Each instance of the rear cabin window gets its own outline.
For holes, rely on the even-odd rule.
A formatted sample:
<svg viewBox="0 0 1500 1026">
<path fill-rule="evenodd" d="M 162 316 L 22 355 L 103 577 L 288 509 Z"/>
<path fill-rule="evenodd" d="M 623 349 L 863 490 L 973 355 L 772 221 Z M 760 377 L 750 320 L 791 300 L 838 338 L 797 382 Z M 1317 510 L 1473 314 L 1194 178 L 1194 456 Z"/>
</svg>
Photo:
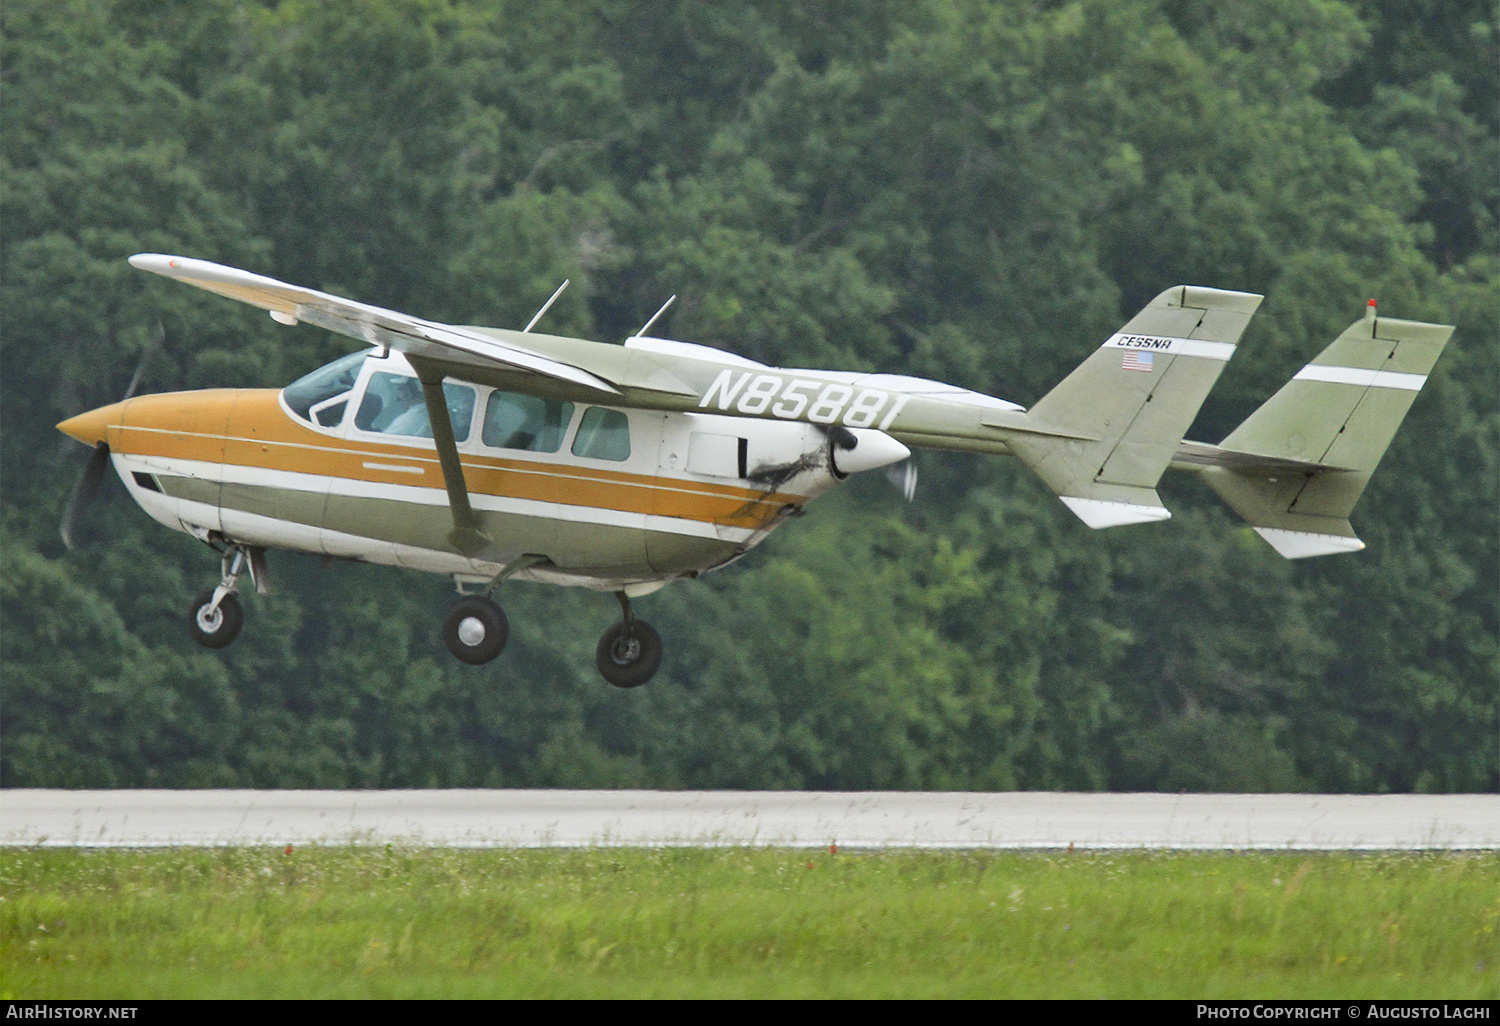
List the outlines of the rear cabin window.
<svg viewBox="0 0 1500 1026">
<path fill-rule="evenodd" d="M 355 426 L 364 431 L 411 437 L 429 438 L 433 437 L 420 382 L 413 377 L 382 372 L 371 374 L 355 419 Z M 460 443 L 468 439 L 475 403 L 475 393 L 472 387 L 445 382 L 443 388 L 455 439 Z"/>
<path fill-rule="evenodd" d="M 558 452 L 573 414 L 574 404 L 520 393 L 495 391 L 488 398 L 481 437 L 484 444 L 492 447 L 548 453 Z"/>
<path fill-rule="evenodd" d="M 359 352 L 343 357 L 308 374 L 289 385 L 283 391 L 282 396 L 288 407 L 299 417 L 326 427 L 336 426 L 342 421 L 351 392 L 367 353 Z"/>
<path fill-rule="evenodd" d="M 584 413 L 571 448 L 573 455 L 586 458 L 615 461 L 626 461 L 630 455 L 630 442 L 627 416 L 622 412 L 591 406 Z"/>
</svg>

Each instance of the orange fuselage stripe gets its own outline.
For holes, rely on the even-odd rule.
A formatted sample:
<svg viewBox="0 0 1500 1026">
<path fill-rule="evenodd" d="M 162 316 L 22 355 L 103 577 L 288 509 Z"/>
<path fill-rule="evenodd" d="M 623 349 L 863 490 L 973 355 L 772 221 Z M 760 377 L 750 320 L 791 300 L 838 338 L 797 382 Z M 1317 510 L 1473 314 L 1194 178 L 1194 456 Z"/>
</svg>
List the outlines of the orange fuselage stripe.
<svg viewBox="0 0 1500 1026">
<path fill-rule="evenodd" d="M 107 440 L 114 452 L 151 457 L 182 459 L 379 483 L 443 489 L 443 479 L 435 451 L 401 445 L 332 437 L 298 423 L 281 408 L 277 390 L 234 389 L 138 397 L 122 405 L 123 423 L 109 425 Z M 469 493 L 673 517 L 755 529 L 771 521 L 786 504 L 802 504 L 806 497 L 653 475 L 635 474 L 552 462 L 512 459 L 460 452 Z"/>
</svg>

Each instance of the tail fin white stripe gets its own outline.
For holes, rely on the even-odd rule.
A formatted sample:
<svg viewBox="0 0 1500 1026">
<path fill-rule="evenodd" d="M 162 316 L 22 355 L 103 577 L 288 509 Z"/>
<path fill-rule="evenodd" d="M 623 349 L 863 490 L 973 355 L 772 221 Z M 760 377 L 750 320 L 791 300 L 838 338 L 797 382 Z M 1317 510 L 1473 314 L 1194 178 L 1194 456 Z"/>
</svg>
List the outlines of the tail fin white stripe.
<svg viewBox="0 0 1500 1026">
<path fill-rule="evenodd" d="M 1358 385 L 1365 387 L 1383 387 L 1419 391 L 1427 379 L 1427 375 L 1313 364 L 1306 366 L 1294 376 L 1294 380 L 1308 380 Z"/>
</svg>

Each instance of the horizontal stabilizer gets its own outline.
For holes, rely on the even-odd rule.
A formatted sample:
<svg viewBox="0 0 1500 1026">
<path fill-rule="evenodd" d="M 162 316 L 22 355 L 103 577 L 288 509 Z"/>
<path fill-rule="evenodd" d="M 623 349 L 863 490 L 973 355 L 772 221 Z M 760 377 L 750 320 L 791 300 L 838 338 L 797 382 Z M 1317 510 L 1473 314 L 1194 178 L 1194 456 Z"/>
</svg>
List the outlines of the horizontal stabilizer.
<svg viewBox="0 0 1500 1026">
<path fill-rule="evenodd" d="M 1258 295 L 1179 285 L 1160 294 L 1026 414 L 1026 429 L 1007 440 L 1010 447 L 1089 527 L 1100 528 L 1165 519 L 1170 515 L 1154 492 L 1160 476 L 1174 458 L 1184 434 L 1225 365 L 1262 298 Z"/>
<path fill-rule="evenodd" d="M 1358 551 L 1365 547 L 1363 542 L 1354 535 L 1348 521 L 1341 524 L 1349 530 L 1349 534 L 1329 534 L 1303 530 L 1291 530 L 1255 526 L 1254 530 L 1285 558 L 1293 559 Z"/>
<path fill-rule="evenodd" d="M 1070 496 L 1060 496 L 1062 502 L 1090 528 L 1097 529 L 1170 519 L 1170 512 L 1161 503 L 1154 490 L 1143 490 L 1135 497 L 1142 500 L 1135 502 L 1119 499 L 1082 498 Z"/>
<path fill-rule="evenodd" d="M 1454 328 L 1450 326 L 1375 317 L 1371 314 L 1351 326 L 1216 447 L 1187 442 L 1178 450 L 1178 464 L 1201 465 L 1208 484 L 1284 557 L 1292 558 L 1352 551 L 1363 547 L 1347 520 Z"/>
</svg>

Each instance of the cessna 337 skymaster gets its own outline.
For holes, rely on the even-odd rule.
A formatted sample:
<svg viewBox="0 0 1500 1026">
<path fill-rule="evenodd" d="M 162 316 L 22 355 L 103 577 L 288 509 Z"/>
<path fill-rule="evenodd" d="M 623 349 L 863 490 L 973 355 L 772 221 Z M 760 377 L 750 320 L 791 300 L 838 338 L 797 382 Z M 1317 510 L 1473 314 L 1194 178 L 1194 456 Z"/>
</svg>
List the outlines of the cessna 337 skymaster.
<svg viewBox="0 0 1500 1026">
<path fill-rule="evenodd" d="M 625 615 L 599 641 L 597 667 L 612 685 L 645 684 L 662 661 L 660 636 L 631 612 L 631 599 L 729 563 L 852 473 L 898 464 L 919 447 L 1017 456 L 1091 529 L 1167 519 L 1155 486 L 1168 467 L 1196 472 L 1282 556 L 1295 558 L 1360 550 L 1348 517 L 1453 328 L 1377 317 L 1374 306 L 1217 446 L 1182 439 L 1263 297 L 1182 285 L 1161 293 L 1031 409 L 955 386 L 903 375 L 775 368 L 704 346 L 648 336 L 653 319 L 622 346 L 541 334 L 514 330 L 443 325 L 196 259 L 141 253 L 130 264 L 265 309 L 280 324 L 306 322 L 369 344 L 281 389 L 230 389 L 135 397 L 70 418 L 59 429 L 96 448 L 63 524 L 65 541 L 110 460 L 133 499 L 151 516 L 221 552 L 222 581 L 192 604 L 190 632 L 211 649 L 230 644 L 243 623 L 235 588 L 246 569 L 258 590 L 266 590 L 265 549 L 296 550 L 449 574 L 461 592 L 446 621 L 444 639 L 456 658 L 478 665 L 498 656 L 508 636 L 507 619 L 488 596 L 507 577 L 616 592 Z"/>
</svg>

